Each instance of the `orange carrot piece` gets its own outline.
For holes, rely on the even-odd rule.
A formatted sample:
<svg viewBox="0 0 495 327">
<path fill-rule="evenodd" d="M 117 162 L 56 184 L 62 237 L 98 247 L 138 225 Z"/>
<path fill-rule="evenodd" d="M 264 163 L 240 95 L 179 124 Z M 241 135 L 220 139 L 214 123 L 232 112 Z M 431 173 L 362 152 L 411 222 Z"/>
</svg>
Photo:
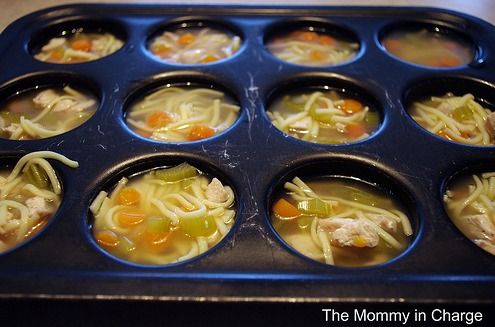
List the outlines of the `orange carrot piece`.
<svg viewBox="0 0 495 327">
<path fill-rule="evenodd" d="M 125 187 L 127 188 L 122 189 L 119 194 L 117 200 L 118 204 L 123 205 L 128 205 L 126 206 L 138 204 L 140 200 L 140 194 L 135 188 L 129 187 Z"/>
<path fill-rule="evenodd" d="M 346 133 L 350 138 L 355 139 L 361 136 L 362 135 L 366 132 L 366 128 L 361 124 L 357 123 L 349 123 L 346 127 Z"/>
<path fill-rule="evenodd" d="M 207 63 L 217 61 L 220 59 L 219 57 L 215 55 L 209 55 L 211 54 L 207 55 L 201 59 L 202 64 L 203 63 Z"/>
<path fill-rule="evenodd" d="M 139 244 L 145 249 L 150 252 L 154 253 L 158 253 L 166 250 L 170 243 L 168 242 L 171 232 L 167 231 L 155 231 L 145 230 L 140 237 Z"/>
<path fill-rule="evenodd" d="M 145 215 L 142 211 L 137 208 L 131 207 L 124 209 L 117 214 L 117 218 L 121 226 L 126 227 L 131 227 L 141 223 L 145 219 Z"/>
<path fill-rule="evenodd" d="M 317 50 L 313 49 L 315 50 L 311 50 L 309 54 L 310 59 L 311 59 L 315 61 L 321 61 L 327 58 L 327 54 L 321 51 Z"/>
<path fill-rule="evenodd" d="M 296 218 L 301 215 L 301 212 L 296 207 L 286 200 L 282 198 L 278 200 L 277 200 L 273 206 L 272 209 L 275 214 L 283 219 L 287 219 Z"/>
<path fill-rule="evenodd" d="M 199 140 L 211 137 L 215 134 L 215 130 L 212 128 L 206 125 L 202 124 L 197 124 L 192 127 L 188 135 L 188 140 L 193 141 Z"/>
<path fill-rule="evenodd" d="M 70 47 L 75 50 L 81 51 L 88 52 L 91 50 L 91 41 L 87 39 L 78 39 L 71 42 Z"/>
<path fill-rule="evenodd" d="M 348 114 L 354 114 L 362 111 L 364 108 L 362 103 L 356 100 L 352 99 L 344 99 L 343 102 L 342 106 L 342 110 Z"/>
<path fill-rule="evenodd" d="M 62 49 L 54 49 L 50 54 L 50 59 L 53 60 L 57 61 L 61 60 L 64 56 L 65 51 Z"/>
<path fill-rule="evenodd" d="M 439 59 L 439 66 L 442 67 L 453 67 L 458 66 L 462 63 L 461 62 L 457 57 L 452 56 L 449 56 Z"/>
<path fill-rule="evenodd" d="M 172 119 L 170 115 L 168 113 L 164 112 L 153 112 L 147 119 L 147 125 L 152 128 L 160 128 L 166 126 Z"/>
<path fill-rule="evenodd" d="M 387 50 L 395 54 L 397 54 L 403 47 L 402 43 L 400 40 L 394 39 L 389 38 L 384 40 L 383 44 Z"/>
<path fill-rule="evenodd" d="M 332 37 L 328 35 L 321 35 L 318 40 L 320 44 L 325 45 L 334 45 L 336 42 L 336 40 Z"/>
<path fill-rule="evenodd" d="M 95 235 L 96 240 L 98 244 L 104 247 L 114 247 L 118 245 L 119 241 L 118 236 L 112 231 L 108 230 L 104 230 L 99 232 Z"/>
<path fill-rule="evenodd" d="M 181 35 L 177 41 L 178 44 L 182 46 L 185 46 L 191 43 L 195 40 L 195 36 L 191 33 L 186 33 L 182 35 Z"/>
<path fill-rule="evenodd" d="M 169 56 L 172 49 L 170 46 L 163 44 L 157 44 L 150 48 L 152 53 L 161 57 L 167 57 Z"/>
<path fill-rule="evenodd" d="M 317 33 L 308 31 L 296 31 L 292 33 L 292 35 L 302 41 L 311 42 L 317 42 L 319 38 Z"/>
</svg>

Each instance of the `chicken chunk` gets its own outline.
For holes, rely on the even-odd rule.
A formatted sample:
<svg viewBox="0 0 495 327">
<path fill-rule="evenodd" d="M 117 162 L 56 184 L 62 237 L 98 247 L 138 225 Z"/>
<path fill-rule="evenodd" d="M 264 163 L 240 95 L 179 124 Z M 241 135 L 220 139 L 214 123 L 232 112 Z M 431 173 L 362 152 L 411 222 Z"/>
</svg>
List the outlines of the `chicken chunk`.
<svg viewBox="0 0 495 327">
<path fill-rule="evenodd" d="M 14 219 L 14 215 L 6 210 L 6 214 L 1 214 L 0 217 L 0 234 L 6 234 L 18 228 L 20 224 L 20 222 L 16 219 Z"/>
<path fill-rule="evenodd" d="M 77 101 L 70 99 L 62 99 L 56 103 L 53 109 L 54 112 L 58 112 L 69 111 L 76 103 L 77 105 Z"/>
<path fill-rule="evenodd" d="M 476 244 L 483 249 L 493 255 L 495 255 L 495 244 L 492 242 L 486 240 L 480 239 L 475 239 L 474 242 Z"/>
<path fill-rule="evenodd" d="M 0 128 L 1 131 L 6 132 L 10 135 L 9 136 L 22 133 L 23 130 L 20 124 L 12 123 L 12 124 L 6 127 Z"/>
<path fill-rule="evenodd" d="M 209 201 L 219 203 L 227 201 L 228 197 L 228 194 L 224 188 L 222 184 L 217 178 L 213 178 L 209 185 L 207 187 L 206 193 L 206 197 Z"/>
<path fill-rule="evenodd" d="M 386 231 L 391 232 L 396 232 L 397 230 L 397 222 L 393 219 L 384 215 L 378 214 L 368 214 L 367 217 L 377 225 Z"/>
<path fill-rule="evenodd" d="M 50 213 L 50 211 L 44 198 L 43 198 L 39 196 L 35 196 L 35 197 L 27 199 L 26 201 L 26 205 L 28 208 L 30 217 L 41 217 L 45 215 Z"/>
<path fill-rule="evenodd" d="M 50 51 L 63 45 L 66 41 L 66 39 L 62 37 L 58 38 L 53 38 L 44 46 L 43 46 L 41 50 L 44 52 Z"/>
<path fill-rule="evenodd" d="M 377 247 L 379 240 L 378 234 L 371 223 L 365 220 L 348 218 L 329 218 L 325 219 L 319 220 L 319 228 L 324 231 L 329 233 L 330 239 L 333 244 L 342 247 L 347 247 L 351 246 L 358 247 Z"/>
<path fill-rule="evenodd" d="M 34 104 L 41 108 L 43 108 L 49 104 L 55 99 L 59 96 L 56 92 L 51 89 L 47 89 L 37 94 L 33 99 Z"/>
<path fill-rule="evenodd" d="M 487 239 L 495 243 L 495 226 L 488 216 L 485 214 L 474 215 L 466 216 L 465 219 L 466 220 L 469 234 L 474 236 L 474 238 L 479 239 Z"/>
<path fill-rule="evenodd" d="M 495 135 L 495 112 L 492 112 L 492 113 L 488 115 L 486 122 L 487 128 L 490 133 L 490 134 L 493 138 Z"/>
</svg>

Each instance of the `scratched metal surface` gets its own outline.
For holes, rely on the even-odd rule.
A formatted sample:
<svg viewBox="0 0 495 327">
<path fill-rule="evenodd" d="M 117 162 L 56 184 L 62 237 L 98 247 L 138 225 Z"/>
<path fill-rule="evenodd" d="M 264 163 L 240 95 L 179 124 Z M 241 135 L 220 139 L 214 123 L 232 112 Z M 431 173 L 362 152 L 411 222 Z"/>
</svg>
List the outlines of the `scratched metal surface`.
<svg viewBox="0 0 495 327">
<path fill-rule="evenodd" d="M 475 18 L 435 9 L 409 8 L 269 8 L 106 5 L 82 5 L 40 11 L 16 21 L 0 36 L 0 83 L 8 83 L 0 91 L 2 98 L 16 88 L 28 87 L 24 79 L 8 82 L 29 75 L 39 83 L 53 83 L 61 78 L 85 86 L 100 96 L 101 104 L 93 118 L 82 126 L 66 134 L 43 140 L 19 142 L 0 139 L 0 156 L 4 158 L 42 149 L 55 151 L 80 162 L 80 168 L 75 171 L 55 163 L 64 185 L 64 200 L 55 218 L 42 233 L 16 250 L 0 256 L 0 297 L 83 298 L 231 301 L 408 301 L 491 302 L 495 283 L 495 259 L 472 244 L 450 223 L 441 203 L 442 184 L 455 172 L 482 164 L 494 168 L 494 148 L 468 147 L 447 142 L 424 132 L 411 121 L 404 108 L 408 95 L 424 91 L 469 91 L 491 103 L 495 103 L 493 92 L 495 36 L 493 26 Z M 235 225 L 224 241 L 205 255 L 184 264 L 162 267 L 142 267 L 125 264 L 103 254 L 90 237 L 88 206 L 99 190 L 110 188 L 120 177 L 154 166 L 170 164 L 186 158 L 206 171 L 220 175 L 236 189 L 238 208 Z M 373 267 L 353 269 L 328 266 L 309 261 L 289 251 L 275 236 L 268 223 L 269 194 L 280 184 L 280 178 L 289 176 L 299 169 L 328 171 L 329 167 L 342 174 L 368 179 L 398 194 L 411 215 L 416 230 L 412 245 L 403 255 L 389 263 Z M 238 99 L 242 109 L 239 120 L 227 132 L 206 141 L 186 144 L 169 144 L 146 140 L 131 132 L 124 124 L 123 115 L 128 98 L 142 88 L 163 81 L 185 81 L 189 80 L 222 85 Z M 298 84 L 305 85 L 340 85 L 352 92 L 362 90 L 373 99 L 383 118 L 381 127 L 370 139 L 353 144 L 340 146 L 309 144 L 291 139 L 272 127 L 265 113 L 266 102 L 275 88 Z M 432 22 L 462 31 L 483 49 L 480 63 L 451 70 L 436 70 L 416 67 L 393 59 L 382 50 L 378 42 L 380 31 L 390 24 L 407 20 Z M 263 48 L 263 37 L 273 24 L 307 17 L 321 19 L 354 31 L 361 43 L 361 52 L 353 62 L 333 67 L 311 68 L 287 64 L 276 59 Z M 222 22 L 240 32 L 245 44 L 238 54 L 228 60 L 205 66 L 185 66 L 169 65 L 155 60 L 145 51 L 145 39 L 163 23 L 188 16 Z M 35 37 L 48 26 L 75 18 L 115 22 L 127 40 L 124 49 L 102 60 L 76 65 L 56 65 L 35 61 L 27 50 Z"/>
</svg>

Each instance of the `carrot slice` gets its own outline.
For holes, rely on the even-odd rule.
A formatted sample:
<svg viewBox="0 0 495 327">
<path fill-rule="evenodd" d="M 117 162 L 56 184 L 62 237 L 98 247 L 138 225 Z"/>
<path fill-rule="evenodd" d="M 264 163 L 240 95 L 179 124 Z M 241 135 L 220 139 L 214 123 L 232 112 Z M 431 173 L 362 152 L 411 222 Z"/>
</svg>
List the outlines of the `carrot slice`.
<svg viewBox="0 0 495 327">
<path fill-rule="evenodd" d="M 353 139 L 357 138 L 361 136 L 366 132 L 366 128 L 361 124 L 357 123 L 349 123 L 346 127 L 346 132 L 349 137 Z"/>
<path fill-rule="evenodd" d="M 168 57 L 172 49 L 169 45 L 163 44 L 155 44 L 151 49 L 151 51 L 152 53 L 161 57 Z"/>
<path fill-rule="evenodd" d="M 203 63 L 207 63 L 217 61 L 220 59 L 218 56 L 212 55 L 207 55 L 201 59 L 202 64 Z"/>
<path fill-rule="evenodd" d="M 206 125 L 202 124 L 197 124 L 192 127 L 188 135 L 188 140 L 193 141 L 199 140 L 211 137 L 215 134 L 215 130 L 212 128 Z"/>
<path fill-rule="evenodd" d="M 306 31 L 296 31 L 292 33 L 291 32 L 291 36 L 295 37 L 302 41 L 311 42 L 317 42 L 318 40 L 318 34 L 314 32 Z"/>
<path fill-rule="evenodd" d="M 96 240 L 98 244 L 104 247 L 114 247 L 118 245 L 119 241 L 118 237 L 113 231 L 107 230 L 106 230 L 98 232 L 95 236 Z"/>
<path fill-rule="evenodd" d="M 150 252 L 154 253 L 158 253 L 166 250 L 170 243 L 168 241 L 171 234 L 169 231 L 155 231 L 145 230 L 140 238 L 140 245 L 145 249 Z"/>
<path fill-rule="evenodd" d="M 160 128 L 166 126 L 172 119 L 170 115 L 168 113 L 164 112 L 153 112 L 147 119 L 147 125 L 152 128 Z"/>
<path fill-rule="evenodd" d="M 336 42 L 336 40 L 332 37 L 328 35 L 321 35 L 318 40 L 320 44 L 325 45 L 334 45 Z"/>
<path fill-rule="evenodd" d="M 310 59 L 314 60 L 315 61 L 319 61 L 323 60 L 327 58 L 327 54 L 321 51 L 317 50 L 313 49 L 315 50 L 311 50 L 309 54 Z"/>
<path fill-rule="evenodd" d="M 119 194 L 117 200 L 118 204 L 125 205 L 134 205 L 139 203 L 140 199 L 140 194 L 136 189 L 131 187 L 127 187 L 127 188 L 122 189 Z"/>
<path fill-rule="evenodd" d="M 191 33 L 186 33 L 182 35 L 181 35 L 177 41 L 178 44 L 182 46 L 185 46 L 191 43 L 195 40 L 195 36 Z"/>
<path fill-rule="evenodd" d="M 301 212 L 296 207 L 286 200 L 282 198 L 276 201 L 272 208 L 272 209 L 275 214 L 280 217 L 284 219 L 296 218 L 301 215 Z"/>
<path fill-rule="evenodd" d="M 50 59 L 53 60 L 57 61 L 61 60 L 64 56 L 65 51 L 64 50 L 60 48 L 61 49 L 56 49 L 51 52 L 50 55 Z"/>
<path fill-rule="evenodd" d="M 390 38 L 384 40 L 383 44 L 387 50 L 395 54 L 397 54 L 403 47 L 402 43 L 400 40 L 394 39 L 390 39 Z"/>
<path fill-rule="evenodd" d="M 121 226 L 126 227 L 131 227 L 141 223 L 145 219 L 145 215 L 142 211 L 137 208 L 133 207 L 129 207 L 124 210 L 119 212 L 117 216 L 117 218 Z"/>
<path fill-rule="evenodd" d="M 449 56 L 439 59 L 439 66 L 442 67 L 451 67 L 458 66 L 461 64 L 460 60 L 456 57 L 452 56 Z"/>
<path fill-rule="evenodd" d="M 361 112 L 364 108 L 362 103 L 356 100 L 352 99 L 344 99 L 343 102 L 342 106 L 342 110 L 348 114 L 353 114 L 359 112 Z"/>
<path fill-rule="evenodd" d="M 78 39 L 71 42 L 70 47 L 75 50 L 81 51 L 88 52 L 91 50 L 91 41 L 87 39 Z"/>
</svg>

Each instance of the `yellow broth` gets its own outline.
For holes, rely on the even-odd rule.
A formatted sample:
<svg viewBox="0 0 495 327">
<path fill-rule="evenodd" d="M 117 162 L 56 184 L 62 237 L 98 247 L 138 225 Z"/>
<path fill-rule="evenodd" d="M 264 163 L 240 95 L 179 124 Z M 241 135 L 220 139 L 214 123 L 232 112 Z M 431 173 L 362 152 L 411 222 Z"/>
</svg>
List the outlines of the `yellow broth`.
<svg viewBox="0 0 495 327">
<path fill-rule="evenodd" d="M 63 88 L 62 87 L 31 90 L 12 97 L 3 103 L 0 108 L 0 137 L 17 140 L 25 140 L 40 139 L 55 136 L 71 130 L 81 125 L 89 119 L 95 112 L 98 105 L 98 101 L 94 96 L 87 92 L 77 91 L 67 86 Z"/>
<path fill-rule="evenodd" d="M 290 93 L 279 97 L 269 107 L 267 114 L 274 126 L 285 133 L 295 138 L 310 142 L 326 144 L 339 144 L 355 142 L 367 138 L 378 128 L 380 121 L 379 114 L 362 101 L 346 94 L 333 91 L 322 91 L 316 90 L 312 92 L 307 91 Z"/>
<path fill-rule="evenodd" d="M 412 63 L 425 66 L 434 67 L 446 68 L 462 66 L 468 64 L 473 60 L 474 54 L 472 47 L 464 40 L 444 34 L 431 32 L 425 29 L 413 32 L 407 31 L 396 31 L 389 34 L 385 37 L 382 43 L 386 50 L 395 56 Z"/>
<path fill-rule="evenodd" d="M 401 207 L 397 201 L 387 194 L 377 188 L 353 179 L 334 177 L 323 177 L 305 180 L 306 184 L 320 199 L 329 203 L 328 213 L 304 211 L 303 201 L 294 197 L 294 192 L 286 189 L 274 199 L 271 211 L 271 222 L 276 231 L 285 242 L 296 251 L 307 257 L 320 262 L 340 266 L 350 266 L 354 267 L 376 265 L 390 260 L 402 253 L 408 246 L 411 240 L 410 235 L 406 236 L 402 224 L 397 222 L 395 231 L 387 231 L 397 242 L 397 246 L 393 247 L 380 237 L 376 246 L 369 247 L 358 244 L 354 246 L 343 246 L 333 239 L 332 233 L 321 229 L 320 222 L 325 219 L 351 218 L 355 222 L 362 219 L 357 210 L 366 216 L 376 214 L 373 210 L 385 211 L 392 216 L 394 210 L 402 211 Z M 277 208 L 279 199 L 284 199 L 300 212 L 295 217 L 283 217 L 283 209 Z M 328 239 L 333 257 L 333 264 L 326 259 L 318 234 L 322 230 Z M 366 206 L 372 209 L 355 208 L 356 205 Z M 351 237 L 361 237 L 359 233 Z"/>
</svg>

